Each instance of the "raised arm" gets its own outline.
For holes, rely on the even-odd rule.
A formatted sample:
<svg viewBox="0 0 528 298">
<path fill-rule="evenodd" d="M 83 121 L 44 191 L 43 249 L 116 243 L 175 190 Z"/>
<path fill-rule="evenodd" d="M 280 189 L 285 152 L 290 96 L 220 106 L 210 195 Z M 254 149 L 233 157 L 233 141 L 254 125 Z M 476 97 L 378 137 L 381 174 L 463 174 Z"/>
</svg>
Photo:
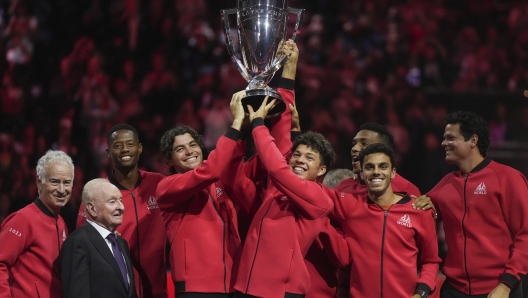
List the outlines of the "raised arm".
<svg viewBox="0 0 528 298">
<path fill-rule="evenodd" d="M 228 130 L 226 134 L 219 139 L 215 150 L 211 151 L 208 160 L 202 162 L 202 164 L 187 172 L 170 176 L 165 178 L 159 182 L 156 192 L 157 201 L 160 208 L 169 208 L 178 206 L 186 202 L 192 195 L 213 183 L 219 181 L 225 169 L 231 160 L 234 151 L 237 146 L 237 142 L 242 136 L 240 130 L 244 116 L 234 115 L 233 125 Z M 232 102 L 238 102 L 245 96 L 245 92 L 241 91 L 233 95 Z"/>
<path fill-rule="evenodd" d="M 296 72 L 299 53 L 298 47 L 292 40 L 288 40 L 282 45 L 282 50 L 288 59 L 283 68 L 282 77 L 277 90 L 284 100 L 286 105 L 286 110 L 279 116 L 272 119 L 272 125 L 271 134 L 275 141 L 278 148 L 282 155 L 284 155 L 290 150 L 291 146 L 290 130 L 292 121 L 292 113 L 289 105 L 295 105 L 295 98 L 294 89 Z"/>
<path fill-rule="evenodd" d="M 254 182 L 245 175 L 244 170 L 244 159 L 246 144 L 244 135 L 238 142 L 230 161 L 227 166 L 222 176 L 221 181 L 227 194 L 231 197 L 237 206 L 247 215 L 252 216 L 258 209 L 260 200 L 256 199 L 257 193 Z M 240 100 L 236 104 L 231 106 L 232 112 L 235 115 L 240 114 L 244 115 L 244 110 Z"/>
<path fill-rule="evenodd" d="M 264 164 L 275 186 L 283 193 L 287 196 L 310 218 L 318 218 L 327 214 L 333 206 L 331 199 L 326 195 L 319 184 L 315 182 L 303 180 L 297 176 L 292 172 L 285 159 L 274 144 L 273 139 L 264 125 L 261 117 L 253 121 L 254 126 L 253 133 L 257 149 Z"/>
</svg>

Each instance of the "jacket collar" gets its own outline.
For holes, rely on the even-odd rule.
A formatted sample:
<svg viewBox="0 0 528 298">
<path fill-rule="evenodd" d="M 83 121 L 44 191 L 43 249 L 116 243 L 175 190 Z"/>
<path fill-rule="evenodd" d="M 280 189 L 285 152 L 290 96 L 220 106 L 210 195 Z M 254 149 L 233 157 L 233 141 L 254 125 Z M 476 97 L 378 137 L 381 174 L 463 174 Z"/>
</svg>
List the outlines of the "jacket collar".
<svg viewBox="0 0 528 298">
<path fill-rule="evenodd" d="M 483 169 L 490 164 L 492 160 L 489 156 L 490 155 L 486 155 L 486 156 L 483 161 L 479 164 L 473 169 L 472 169 L 470 173 L 474 173 L 479 171 Z"/>
<path fill-rule="evenodd" d="M 120 184 L 115 178 L 114 174 L 114 170 L 112 169 L 108 174 L 108 180 L 120 190 L 128 190 L 128 189 Z M 135 188 L 139 187 L 141 183 L 142 179 L 141 171 L 138 170 L 138 179 L 134 187 Z"/>
<path fill-rule="evenodd" d="M 53 214 L 44 204 L 38 197 L 33 203 L 46 215 L 52 218 L 56 218 Z"/>
<path fill-rule="evenodd" d="M 394 204 L 405 204 L 411 201 L 411 197 L 405 192 L 393 192 L 396 194 L 404 196 L 397 202 Z M 367 193 L 368 204 L 377 204 L 371 200 L 368 196 L 368 194 Z"/>
</svg>

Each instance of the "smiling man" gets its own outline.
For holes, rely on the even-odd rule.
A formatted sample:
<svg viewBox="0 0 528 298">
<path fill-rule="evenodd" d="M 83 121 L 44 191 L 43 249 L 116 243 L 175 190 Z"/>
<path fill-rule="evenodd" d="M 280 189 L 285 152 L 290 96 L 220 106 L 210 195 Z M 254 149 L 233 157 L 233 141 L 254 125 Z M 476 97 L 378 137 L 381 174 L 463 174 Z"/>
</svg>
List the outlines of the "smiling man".
<svg viewBox="0 0 528 298">
<path fill-rule="evenodd" d="M 442 144 L 446 153 L 446 162 L 456 165 L 461 169 L 445 176 L 427 195 L 433 202 L 443 223 L 446 241 L 449 248 L 443 269 L 446 279 L 441 291 L 441 298 L 476 297 L 522 297 L 520 281 L 528 271 L 528 183 L 523 174 L 512 168 L 493 161 L 487 154 L 490 143 L 490 135 L 488 126 L 482 117 L 472 112 L 459 111 L 447 115 L 445 119 L 446 125 Z"/>
<path fill-rule="evenodd" d="M 72 191 L 74 175 L 74 166 L 70 157 L 62 151 L 49 150 L 46 154 L 39 159 L 36 169 L 37 175 L 36 180 L 38 191 L 38 198 L 30 205 L 12 214 L 3 221 L 0 231 L 0 298 L 38 297 L 51 298 L 61 296 L 61 284 L 58 258 L 61 247 L 67 236 L 67 230 L 64 222 L 59 213 L 61 208 L 68 203 Z"/>
<path fill-rule="evenodd" d="M 337 252 L 345 252 L 342 256 L 343 264 L 351 260 L 350 283 L 350 297 L 428 297 L 429 293 L 435 289 L 435 282 L 441 260 L 438 256 L 434 216 L 432 210 L 422 211 L 412 208 L 413 199 L 406 193 L 393 192 L 391 182 L 397 173 L 394 167 L 394 154 L 391 148 L 384 144 L 378 143 L 370 145 L 360 152 L 358 159 L 362 168 L 361 174 L 367 188 L 367 195 L 355 196 L 343 194 L 341 199 L 335 201 L 334 216 L 341 225 L 350 251 L 350 260 L 345 249 L 333 249 Z M 422 268 L 417 266 L 418 260 Z"/>
<path fill-rule="evenodd" d="M 116 229 L 122 222 L 125 208 L 122 202 L 123 198 L 118 188 L 105 179 L 95 179 L 88 182 L 83 189 L 82 198 L 87 220 L 83 225 L 74 231 L 64 243 L 61 253 L 61 269 L 63 292 L 63 298 L 102 297 L 125 298 L 137 298 L 131 260 L 129 256 L 128 242 L 115 233 Z"/>
<path fill-rule="evenodd" d="M 173 175 L 165 178 L 159 183 L 156 194 L 168 232 L 169 240 L 171 244 L 170 260 L 172 277 L 178 298 L 195 297 L 232 297 L 241 240 L 238 231 L 237 209 L 234 204 L 235 197 L 226 193 L 226 177 L 233 178 L 229 181 L 241 181 L 236 177 L 229 177 L 231 173 L 226 171 L 239 141 L 245 136 L 240 131 L 245 114 L 240 102 L 246 93 L 242 91 L 232 95 L 231 110 L 234 120 L 226 134 L 219 139 L 215 149 L 209 155 L 208 159 L 204 161 L 203 138 L 195 130 L 186 126 L 179 126 L 166 132 L 160 142 L 161 151 Z"/>
<path fill-rule="evenodd" d="M 166 230 L 156 198 L 156 188 L 158 183 L 164 176 L 158 173 L 139 170 L 138 163 L 143 147 L 139 140 L 138 133 L 135 128 L 127 124 L 118 124 L 111 128 L 107 134 L 108 147 L 106 151 L 113 164 L 113 169 L 108 175 L 108 180 L 119 189 L 123 198 L 123 205 L 129 211 L 124 214 L 123 221 L 119 228 L 119 233 L 130 244 L 130 253 L 135 273 L 137 292 L 140 298 L 163 298 L 167 297 L 165 252 L 166 242 Z M 84 207 L 81 205 L 77 221 L 77 227 L 81 227 L 86 219 Z"/>
<path fill-rule="evenodd" d="M 321 134 L 310 132 L 300 135 L 291 148 L 291 156 L 288 160 L 283 156 L 270 132 L 264 125 L 264 120 L 269 110 L 273 107 L 274 101 L 268 104 L 266 99 L 257 111 L 248 106 L 253 127 L 252 133 L 259 157 L 268 175 L 269 179 L 263 200 L 250 225 L 243 250 L 235 288 L 237 291 L 234 297 L 304 297 L 310 288 L 310 277 L 303 259 L 310 246 L 323 228 L 323 224 L 333 205 L 330 198 L 326 195 L 317 181 L 335 161 L 335 154 L 331 145 Z"/>
<path fill-rule="evenodd" d="M 392 135 L 384 126 L 373 123 L 363 123 L 360 127 L 358 132 L 353 140 L 353 146 L 351 149 L 352 169 L 357 178 L 348 178 L 339 183 L 335 188 L 337 191 L 349 193 L 356 195 L 364 195 L 368 192 L 365 184 L 360 175 L 361 169 L 359 158 L 359 154 L 368 146 L 372 144 L 382 143 L 392 148 L 393 148 L 394 139 Z M 391 183 L 394 191 L 399 192 L 406 192 L 411 195 L 419 196 L 421 191 L 413 184 L 398 174 L 397 173 Z"/>
</svg>

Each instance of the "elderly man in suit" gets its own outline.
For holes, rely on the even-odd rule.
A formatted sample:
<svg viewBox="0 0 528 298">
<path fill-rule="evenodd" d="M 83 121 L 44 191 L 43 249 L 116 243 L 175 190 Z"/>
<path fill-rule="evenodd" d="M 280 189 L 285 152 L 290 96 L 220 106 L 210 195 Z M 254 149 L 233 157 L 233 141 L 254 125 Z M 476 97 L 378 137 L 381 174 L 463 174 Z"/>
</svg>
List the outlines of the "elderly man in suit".
<svg viewBox="0 0 528 298">
<path fill-rule="evenodd" d="M 134 282 L 134 277 L 127 242 L 114 232 L 122 222 L 124 208 L 122 201 L 122 196 L 118 188 L 105 179 L 95 179 L 88 182 L 83 189 L 82 199 L 87 219 L 86 223 L 71 234 L 64 243 L 61 253 L 61 268 L 63 291 L 64 298 L 75 297 L 88 297 L 137 298 Z"/>
</svg>

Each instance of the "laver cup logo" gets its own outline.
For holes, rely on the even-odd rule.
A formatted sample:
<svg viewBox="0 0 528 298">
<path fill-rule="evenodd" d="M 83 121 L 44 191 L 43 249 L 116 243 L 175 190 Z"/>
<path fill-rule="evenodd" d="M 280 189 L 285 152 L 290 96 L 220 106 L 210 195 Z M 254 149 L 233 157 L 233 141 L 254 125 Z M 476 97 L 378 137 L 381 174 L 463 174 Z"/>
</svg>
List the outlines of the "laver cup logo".
<svg viewBox="0 0 528 298">
<path fill-rule="evenodd" d="M 154 209 L 155 209 L 159 208 L 155 197 L 151 196 L 150 197 L 147 203 L 147 206 L 149 210 Z"/>
<path fill-rule="evenodd" d="M 480 183 L 477 187 L 474 192 L 474 194 L 487 194 L 486 186 L 485 185 L 483 181 L 482 183 Z"/>
</svg>

